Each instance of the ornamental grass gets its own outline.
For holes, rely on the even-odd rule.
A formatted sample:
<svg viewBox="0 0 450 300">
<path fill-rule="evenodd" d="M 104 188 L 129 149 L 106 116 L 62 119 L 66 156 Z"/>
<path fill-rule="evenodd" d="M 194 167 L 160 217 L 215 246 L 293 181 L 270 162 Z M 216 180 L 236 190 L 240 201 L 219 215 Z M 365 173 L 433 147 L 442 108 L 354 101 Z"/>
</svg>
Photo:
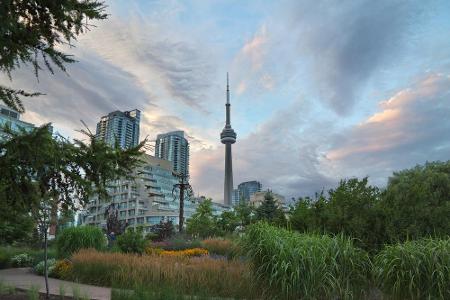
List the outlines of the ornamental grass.
<svg viewBox="0 0 450 300">
<path fill-rule="evenodd" d="M 258 223 L 249 227 L 242 241 L 243 249 L 252 263 L 252 267 L 255 278 L 265 287 L 266 298 L 281 299 L 365 299 L 365 293 L 368 289 L 368 277 L 370 270 L 370 261 L 367 253 L 355 247 L 350 239 L 339 236 L 333 237 L 322 235 L 300 234 L 272 226 L 265 223 Z"/>
<path fill-rule="evenodd" d="M 251 299 L 258 298 L 257 288 L 253 284 L 248 264 L 243 262 L 223 259 L 213 259 L 207 256 L 195 257 L 154 255 L 140 255 L 116 253 L 104 253 L 93 250 L 81 250 L 72 257 L 73 268 L 72 273 L 72 279 L 83 283 L 132 289 L 137 286 L 145 286 L 150 289 L 170 288 L 182 295 L 187 295 Z"/>
<path fill-rule="evenodd" d="M 208 250 L 210 254 L 214 254 L 228 257 L 229 258 L 236 257 L 239 253 L 239 248 L 237 244 L 231 240 L 227 239 L 215 238 L 208 238 L 210 239 L 206 239 L 201 242 L 202 246 Z"/>
<path fill-rule="evenodd" d="M 450 238 L 444 239 L 436 239 L 429 238 L 421 240 L 410 241 L 400 244 L 388 246 L 375 257 L 374 262 L 374 273 L 377 284 L 384 293 L 395 299 L 450 299 Z"/>
</svg>

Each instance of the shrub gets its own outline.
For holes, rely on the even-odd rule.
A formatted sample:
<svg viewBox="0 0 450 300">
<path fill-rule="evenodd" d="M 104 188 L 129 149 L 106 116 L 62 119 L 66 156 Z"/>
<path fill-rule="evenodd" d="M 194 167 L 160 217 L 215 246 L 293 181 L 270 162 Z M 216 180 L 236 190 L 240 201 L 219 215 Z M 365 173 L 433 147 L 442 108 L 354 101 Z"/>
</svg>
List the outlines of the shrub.
<svg viewBox="0 0 450 300">
<path fill-rule="evenodd" d="M 121 235 L 117 238 L 117 244 L 121 251 L 125 253 L 135 253 L 140 254 L 144 253 L 145 247 L 147 243 L 143 236 L 142 231 L 140 230 L 127 230 L 126 232 Z"/>
<path fill-rule="evenodd" d="M 71 254 L 76 252 L 80 249 L 87 248 L 93 248 L 99 250 L 105 249 L 107 241 L 104 234 L 100 228 L 92 226 L 81 226 L 79 227 L 72 227 L 64 229 L 59 235 L 56 243 L 58 256 L 63 257 L 70 257 Z"/>
<path fill-rule="evenodd" d="M 434 239 L 428 238 L 423 240 L 410 241 L 400 244 L 388 246 L 375 257 L 374 262 L 374 273 L 376 281 L 380 289 L 393 298 L 404 299 L 450 299 L 450 238 L 444 239 Z"/>
<path fill-rule="evenodd" d="M 47 263 L 48 271 L 48 275 L 52 277 L 55 277 L 54 270 L 56 263 L 56 259 L 48 259 Z M 34 267 L 34 271 L 39 275 L 44 275 L 45 267 L 45 261 L 41 261 Z"/>
<path fill-rule="evenodd" d="M 58 278 L 65 279 L 69 278 L 70 275 L 72 271 L 72 264 L 69 260 L 65 259 L 61 260 L 58 260 L 55 265 L 53 270 L 53 274 Z"/>
<path fill-rule="evenodd" d="M 249 227 L 242 241 L 243 249 L 251 261 L 253 270 L 257 280 L 267 287 L 265 292 L 274 298 L 279 297 L 283 299 L 322 299 L 363 298 L 363 294 L 366 290 L 367 277 L 370 264 L 368 256 L 364 251 L 354 247 L 351 240 L 342 236 L 331 237 L 324 235 L 314 235 L 300 234 L 271 226 L 265 223 L 258 223 Z"/>
<path fill-rule="evenodd" d="M 185 300 L 187 295 L 233 298 L 240 298 L 253 299 L 262 297 L 253 283 L 248 264 L 242 261 L 209 258 L 208 256 L 185 258 L 166 256 L 142 256 L 133 254 L 113 253 L 103 253 L 92 250 L 82 250 L 72 257 L 73 266 L 72 279 L 83 283 L 132 289 L 138 286 L 144 286 L 148 289 L 158 291 L 161 287 L 169 288 L 178 295 L 185 295 Z"/>
<path fill-rule="evenodd" d="M 12 247 L 9 246 L 5 247 L 0 247 L 0 269 L 13 267 L 16 266 L 12 264 L 12 257 L 22 254 L 27 254 L 31 258 L 32 262 L 38 262 L 44 259 L 44 251 L 41 249 L 33 249 L 22 247 Z M 55 258 L 56 256 L 54 249 L 48 249 L 48 258 Z"/>
<path fill-rule="evenodd" d="M 202 247 L 206 248 L 208 250 L 210 254 L 214 254 L 229 257 L 227 258 L 232 258 L 238 255 L 239 251 L 239 247 L 238 247 L 237 243 L 227 239 L 211 238 L 212 239 L 207 239 L 202 241 L 201 243 Z"/>
<path fill-rule="evenodd" d="M 176 236 L 175 236 L 170 239 L 160 242 L 153 242 L 151 243 L 151 247 L 156 248 L 160 248 L 164 250 L 171 250 L 175 251 L 180 250 L 184 250 L 194 248 L 198 248 L 202 246 L 200 241 L 191 239 L 186 236 L 182 235 L 178 235 Z"/>
<path fill-rule="evenodd" d="M 162 241 L 169 238 L 173 236 L 175 232 L 175 228 L 172 221 L 168 221 L 164 222 L 162 221 L 158 224 L 156 224 L 150 227 L 153 234 L 151 240 L 156 241 Z"/>
<path fill-rule="evenodd" d="M 33 264 L 33 259 L 30 255 L 26 253 L 22 253 L 14 256 L 11 258 L 11 262 L 12 266 L 17 267 L 31 267 Z"/>
</svg>

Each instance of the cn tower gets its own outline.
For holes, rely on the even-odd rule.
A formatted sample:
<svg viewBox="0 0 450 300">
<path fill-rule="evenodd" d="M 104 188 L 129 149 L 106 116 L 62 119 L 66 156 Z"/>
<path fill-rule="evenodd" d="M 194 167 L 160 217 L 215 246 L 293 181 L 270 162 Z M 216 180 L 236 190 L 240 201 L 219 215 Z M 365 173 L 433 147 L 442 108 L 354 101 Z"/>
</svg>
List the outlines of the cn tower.
<svg viewBox="0 0 450 300">
<path fill-rule="evenodd" d="M 228 72 L 227 74 L 227 78 L 226 101 L 226 123 L 224 128 L 221 133 L 221 141 L 225 146 L 225 168 L 224 191 L 224 204 L 230 206 L 232 202 L 233 182 L 232 161 L 232 150 L 231 146 L 236 142 L 236 134 L 231 126 L 230 119 L 230 96 L 229 85 Z"/>
</svg>

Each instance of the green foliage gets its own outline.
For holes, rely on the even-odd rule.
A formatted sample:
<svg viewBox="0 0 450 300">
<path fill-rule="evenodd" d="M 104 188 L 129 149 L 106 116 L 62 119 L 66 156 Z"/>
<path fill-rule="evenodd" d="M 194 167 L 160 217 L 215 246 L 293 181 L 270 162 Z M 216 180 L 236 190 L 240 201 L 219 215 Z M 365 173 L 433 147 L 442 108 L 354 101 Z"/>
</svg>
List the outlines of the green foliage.
<svg viewBox="0 0 450 300">
<path fill-rule="evenodd" d="M 437 162 L 427 163 L 423 166 L 417 166 L 414 168 L 396 172 L 389 179 L 383 202 L 383 207 L 386 213 L 387 229 L 391 241 L 403 241 L 409 239 L 416 239 L 421 237 L 430 236 L 445 237 L 450 235 L 450 224 L 449 220 L 450 212 L 450 161 L 445 162 Z"/>
<path fill-rule="evenodd" d="M 0 269 L 14 267 L 12 260 L 13 257 L 21 254 L 25 254 L 30 257 L 33 262 L 38 262 L 44 259 L 44 250 L 40 250 L 20 247 L 13 247 L 7 246 L 5 247 L 0 247 Z M 56 258 L 56 253 L 53 249 L 49 249 L 48 254 L 48 258 Z"/>
<path fill-rule="evenodd" d="M 337 234 L 342 233 L 350 237 L 355 238 L 357 245 L 369 251 L 380 249 L 386 240 L 385 227 L 385 219 L 384 212 L 381 207 L 381 194 L 378 188 L 368 185 L 368 178 L 364 178 L 360 180 L 356 178 L 341 180 L 337 188 L 329 190 L 327 198 L 323 193 L 317 194 L 314 200 L 308 197 L 299 199 L 295 206 L 291 209 L 290 216 L 290 221 L 292 228 L 302 232 L 309 232 L 330 233 Z"/>
<path fill-rule="evenodd" d="M 135 231 L 130 228 L 126 230 L 126 232 L 117 237 L 117 244 L 121 251 L 125 253 L 135 253 L 140 254 L 144 253 L 145 249 L 147 243 L 144 237 L 143 238 L 142 228 L 137 228 Z"/>
<path fill-rule="evenodd" d="M 14 295 L 16 292 L 16 290 L 14 286 L 3 283 L 0 279 L 0 296 L 3 295 Z"/>
<path fill-rule="evenodd" d="M 150 239 L 153 241 L 162 241 L 171 237 L 175 234 L 175 228 L 172 221 L 168 220 L 169 221 L 164 222 L 161 220 L 159 224 L 154 224 L 156 225 L 151 226 L 151 234 L 153 234 L 150 238 L 148 233 L 146 237 L 148 239 Z"/>
<path fill-rule="evenodd" d="M 408 241 L 402 244 L 388 246 L 375 257 L 374 264 L 374 273 L 377 284 L 382 290 L 386 294 L 396 299 L 450 299 L 450 239 L 435 239 L 427 238 L 415 241 Z"/>
<path fill-rule="evenodd" d="M 18 209 L 12 210 L 12 208 L 6 205 L 4 202 L 0 201 L 0 237 L 1 235 L 0 243 L 9 245 L 16 244 L 14 245 L 21 244 L 19 245 L 29 244 L 30 240 L 32 240 L 33 233 L 36 229 L 35 222 L 32 217 L 27 211 Z"/>
<path fill-rule="evenodd" d="M 155 248 L 159 248 L 165 250 L 177 251 L 195 248 L 201 248 L 201 243 L 198 239 L 193 239 L 189 236 L 184 234 L 177 234 L 164 241 L 160 242 L 155 242 L 151 243 L 151 247 Z"/>
<path fill-rule="evenodd" d="M 336 234 L 343 233 L 358 240 L 358 244 L 366 249 L 380 249 L 386 239 L 385 234 L 385 228 L 383 212 L 380 207 L 380 193 L 378 188 L 368 185 L 368 179 L 367 177 L 360 180 L 356 178 L 341 181 L 338 187 L 329 191 L 329 200 L 326 207 L 326 215 L 327 219 L 325 228 L 329 232 Z"/>
<path fill-rule="evenodd" d="M 28 300 L 39 300 L 39 286 L 33 285 L 27 291 Z"/>
<path fill-rule="evenodd" d="M 47 264 L 48 272 L 49 276 L 55 277 L 54 276 L 57 274 L 54 274 L 54 270 L 57 260 L 52 258 L 53 259 L 48 259 Z M 44 275 L 45 271 L 45 261 L 41 261 L 34 266 L 34 271 L 39 275 Z"/>
<path fill-rule="evenodd" d="M 29 254 L 25 253 L 21 253 L 21 254 L 16 255 L 11 258 L 11 262 L 12 266 L 21 268 L 24 267 L 29 267 L 33 266 L 33 259 Z"/>
<path fill-rule="evenodd" d="M 351 240 L 342 236 L 331 237 L 324 235 L 316 235 L 300 234 L 272 226 L 266 223 L 257 223 L 249 227 L 242 241 L 243 250 L 251 261 L 253 266 L 253 273 L 257 279 L 267 286 L 266 293 L 269 298 L 292 299 L 347 299 L 352 298 L 361 299 L 367 287 L 367 278 L 370 265 L 367 253 L 355 247 Z"/>
<path fill-rule="evenodd" d="M 216 225 L 221 234 L 232 233 L 233 233 L 240 224 L 240 222 L 239 218 L 234 211 L 224 211 L 219 217 L 216 221 Z"/>
<path fill-rule="evenodd" d="M 19 68 L 21 64 L 32 64 L 36 78 L 41 67 L 42 62 L 50 72 L 54 73 L 52 63 L 65 72 L 64 64 L 76 61 L 71 56 L 60 51 L 59 46 L 65 44 L 70 44 L 80 34 L 88 30 L 89 26 L 88 20 L 105 19 L 107 15 L 104 12 L 105 7 L 102 2 L 90 0 L 83 1 L 73 0 L 61 0 L 56 3 L 42 0 L 28 1 L 22 1 L 2 0 L 0 4 L 0 48 L 0 71 L 6 72 L 11 79 L 11 71 Z M 7 105 L 22 112 L 24 108 L 19 96 L 35 96 L 39 93 L 29 93 L 0 86 L 0 99 Z"/>
<path fill-rule="evenodd" d="M 62 257 L 68 258 L 74 253 L 81 249 L 86 248 L 93 248 L 99 250 L 105 250 L 107 242 L 104 234 L 100 228 L 92 226 L 81 226 L 79 227 L 72 227 L 64 229 L 57 237 L 57 243 L 56 243 L 58 255 Z"/>
<path fill-rule="evenodd" d="M 204 238 L 216 235 L 218 231 L 215 223 L 215 219 L 212 212 L 212 200 L 208 199 L 199 204 L 195 212 L 190 219 L 187 220 L 187 233 L 192 235 L 197 236 Z"/>
<path fill-rule="evenodd" d="M 259 207 L 256 208 L 255 212 L 255 216 L 256 220 L 260 221 L 264 221 L 280 226 L 286 226 L 286 218 L 283 211 L 279 208 L 277 203 L 274 198 L 272 192 L 267 191 L 264 197 L 264 200 Z"/>
<path fill-rule="evenodd" d="M 238 219 L 240 224 L 239 225 L 243 227 L 250 225 L 252 221 L 252 217 L 254 213 L 254 209 L 249 203 L 244 201 L 240 201 L 240 203 L 234 207 L 237 219 Z"/>
</svg>

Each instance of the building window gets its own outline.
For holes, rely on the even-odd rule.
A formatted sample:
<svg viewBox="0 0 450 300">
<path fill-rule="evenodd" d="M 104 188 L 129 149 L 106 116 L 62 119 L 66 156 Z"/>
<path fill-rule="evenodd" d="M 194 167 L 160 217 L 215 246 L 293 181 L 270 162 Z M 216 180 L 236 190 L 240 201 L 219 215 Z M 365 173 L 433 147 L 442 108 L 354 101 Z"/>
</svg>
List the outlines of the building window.
<svg viewBox="0 0 450 300">
<path fill-rule="evenodd" d="M 144 217 L 140 217 L 135 220 L 137 220 L 137 224 L 143 224 L 144 222 Z"/>
<path fill-rule="evenodd" d="M 127 212 L 129 212 L 129 216 L 134 216 L 135 214 L 135 209 L 132 209 Z"/>
<path fill-rule="evenodd" d="M 146 218 L 146 222 L 152 225 L 159 224 L 161 220 L 163 220 L 164 217 L 158 216 L 150 216 Z"/>
</svg>

